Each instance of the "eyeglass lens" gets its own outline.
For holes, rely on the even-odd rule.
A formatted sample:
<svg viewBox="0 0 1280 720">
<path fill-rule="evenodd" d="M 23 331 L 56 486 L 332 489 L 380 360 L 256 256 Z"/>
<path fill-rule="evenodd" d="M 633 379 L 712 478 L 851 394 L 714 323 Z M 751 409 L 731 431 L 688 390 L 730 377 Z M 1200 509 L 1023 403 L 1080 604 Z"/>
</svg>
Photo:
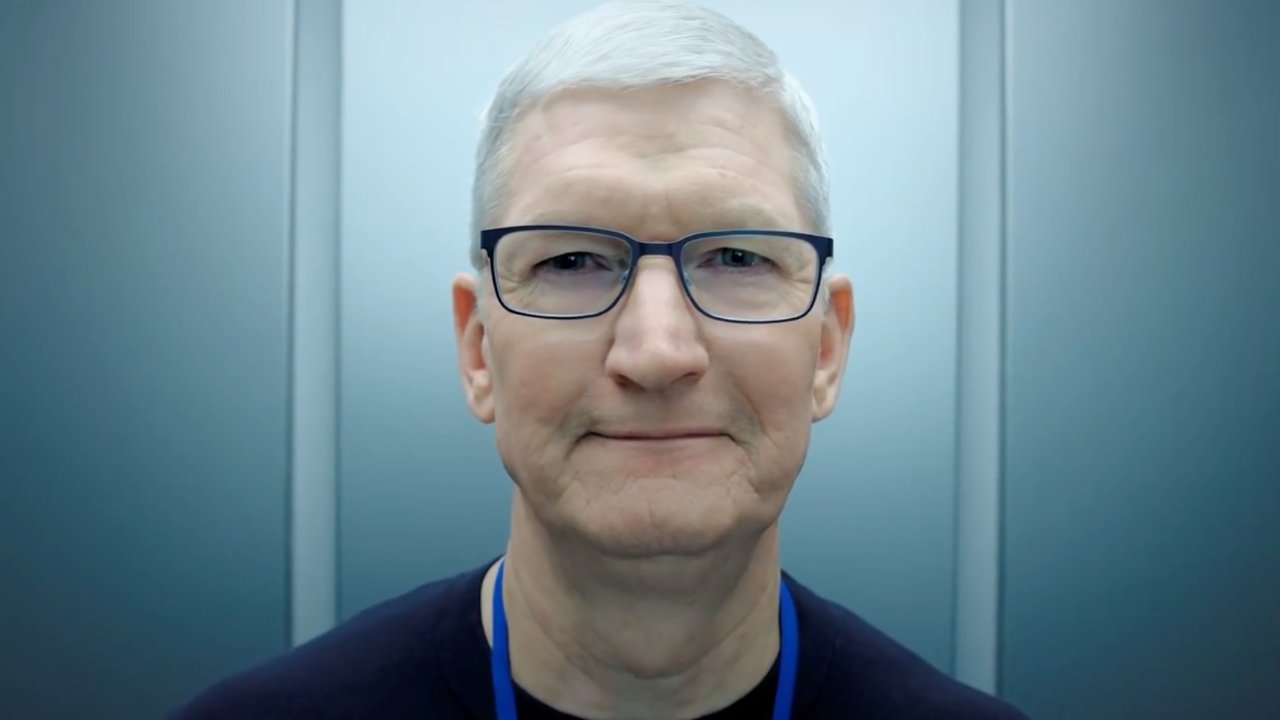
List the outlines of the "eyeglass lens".
<svg viewBox="0 0 1280 720">
<path fill-rule="evenodd" d="M 503 236 L 495 249 L 494 272 L 500 297 L 510 310 L 545 316 L 577 316 L 595 314 L 609 307 L 624 290 L 632 260 L 629 244 L 617 237 L 582 231 L 556 230 L 525 230 Z M 684 246 L 680 262 L 690 297 L 703 312 L 723 319 L 761 321 L 790 318 L 803 313 L 809 307 L 820 272 L 818 256 L 812 245 L 800 238 L 744 234 L 696 239 Z"/>
</svg>

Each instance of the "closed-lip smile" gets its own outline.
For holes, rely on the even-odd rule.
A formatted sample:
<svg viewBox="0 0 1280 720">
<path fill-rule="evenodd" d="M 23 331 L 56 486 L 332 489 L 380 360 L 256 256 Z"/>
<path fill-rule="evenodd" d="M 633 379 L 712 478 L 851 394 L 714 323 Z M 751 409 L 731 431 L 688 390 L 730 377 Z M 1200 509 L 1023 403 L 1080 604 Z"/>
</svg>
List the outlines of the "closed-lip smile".
<svg viewBox="0 0 1280 720">
<path fill-rule="evenodd" d="M 643 441 L 671 440 L 705 438 L 714 437 L 724 435 L 723 431 L 707 428 L 691 428 L 687 429 L 658 429 L 603 431 L 595 431 L 590 434 L 609 439 L 618 440 Z"/>
</svg>

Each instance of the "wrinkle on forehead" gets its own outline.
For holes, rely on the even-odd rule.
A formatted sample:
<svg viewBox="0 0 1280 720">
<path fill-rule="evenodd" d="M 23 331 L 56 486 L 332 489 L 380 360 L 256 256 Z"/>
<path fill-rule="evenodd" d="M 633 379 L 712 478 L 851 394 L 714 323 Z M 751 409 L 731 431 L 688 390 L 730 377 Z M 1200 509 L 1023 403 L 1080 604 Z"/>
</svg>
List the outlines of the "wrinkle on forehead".
<svg viewBox="0 0 1280 720">
<path fill-rule="evenodd" d="M 696 168 L 679 174 L 653 175 L 614 170 L 566 173 L 536 192 L 523 194 L 510 210 L 512 224 L 568 224 L 601 227 L 624 231 L 642 240 L 653 241 L 673 240 L 693 232 L 731 228 L 796 229 L 796 207 L 784 199 L 781 206 L 769 200 L 770 194 L 753 187 L 750 180 L 725 171 L 710 171 Z"/>
<path fill-rule="evenodd" d="M 514 128 L 511 173 L 502 225 L 546 222 L 602 225 L 663 235 L 726 227 L 774 227 L 799 229 L 802 222 L 794 178 L 796 161 L 780 110 L 768 99 L 721 81 L 700 82 L 622 91 L 587 88 L 564 91 L 528 108 Z"/>
</svg>

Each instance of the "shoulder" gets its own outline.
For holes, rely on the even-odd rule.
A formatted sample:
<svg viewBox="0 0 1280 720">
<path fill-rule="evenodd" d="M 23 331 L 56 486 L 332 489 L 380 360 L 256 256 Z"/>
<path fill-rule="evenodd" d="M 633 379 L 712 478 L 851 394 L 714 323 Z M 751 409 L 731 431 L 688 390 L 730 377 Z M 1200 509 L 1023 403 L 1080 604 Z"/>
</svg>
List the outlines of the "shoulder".
<svg viewBox="0 0 1280 720">
<path fill-rule="evenodd" d="M 393 713 L 411 707 L 432 707 L 447 690 L 433 669 L 440 661 L 443 627 L 454 633 L 465 626 L 474 587 L 476 598 L 484 567 L 428 584 L 368 608 L 324 634 L 263 663 L 218 682 L 169 715 L 169 720 L 285 720 L 291 718 L 341 718 Z"/>
<path fill-rule="evenodd" d="M 847 608 L 823 598 L 788 576 L 788 584 L 794 597 L 800 622 L 802 642 L 801 673 L 813 672 L 817 680 L 810 691 L 798 699 L 806 709 L 801 716 L 814 719 L 860 716 L 900 720 L 946 719 L 951 720 L 1025 720 L 1026 716 L 1009 704 L 966 685 L 942 672 Z M 805 635 L 819 640 L 815 643 L 805 643 Z"/>
</svg>

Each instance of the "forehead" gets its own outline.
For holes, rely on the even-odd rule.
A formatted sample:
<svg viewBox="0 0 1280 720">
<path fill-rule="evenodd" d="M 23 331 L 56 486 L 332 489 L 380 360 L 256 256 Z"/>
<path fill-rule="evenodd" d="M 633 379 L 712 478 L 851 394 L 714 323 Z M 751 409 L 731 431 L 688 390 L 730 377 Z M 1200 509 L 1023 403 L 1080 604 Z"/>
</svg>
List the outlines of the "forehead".
<svg viewBox="0 0 1280 720">
<path fill-rule="evenodd" d="M 796 196 L 794 152 L 778 105 L 751 91 L 720 81 L 700 81 L 676 85 L 626 89 L 579 88 L 557 93 L 524 109 L 513 128 L 508 165 L 509 173 L 501 224 L 560 222 L 601 225 L 653 235 L 677 235 L 704 229 L 739 226 L 799 228 L 803 222 Z"/>
</svg>

